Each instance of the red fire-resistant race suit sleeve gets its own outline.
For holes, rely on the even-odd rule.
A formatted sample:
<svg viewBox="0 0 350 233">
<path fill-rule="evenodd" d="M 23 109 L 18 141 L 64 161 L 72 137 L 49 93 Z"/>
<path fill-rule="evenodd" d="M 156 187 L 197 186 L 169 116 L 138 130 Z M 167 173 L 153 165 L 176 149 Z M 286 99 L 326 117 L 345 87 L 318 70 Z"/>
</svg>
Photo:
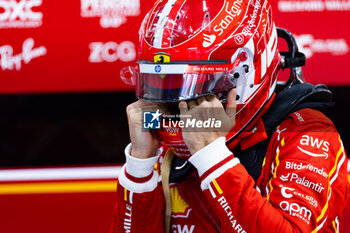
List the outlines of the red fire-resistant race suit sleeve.
<svg viewBox="0 0 350 233">
<path fill-rule="evenodd" d="M 256 183 L 249 175 L 246 170 L 234 156 L 225 144 L 225 138 L 219 138 L 192 156 L 189 160 L 196 168 L 201 181 L 200 188 L 187 181 L 182 187 L 178 186 L 179 194 L 188 194 L 182 197 L 176 194 L 174 200 L 181 204 L 190 205 L 193 211 L 180 211 L 182 217 L 173 217 L 172 233 L 221 233 L 236 232 L 240 233 L 273 232 L 339 232 L 339 222 L 349 198 L 349 184 L 347 178 L 347 158 L 340 137 L 331 121 L 319 112 L 309 109 L 305 109 L 288 116 L 275 131 L 268 146 L 261 174 Z M 154 165 L 158 160 L 162 151 L 158 151 L 155 157 L 142 160 L 130 157 L 130 144 L 125 151 L 127 161 L 119 178 L 117 189 L 117 203 L 115 211 L 114 222 L 110 232 L 114 233 L 119 232 L 138 233 L 145 232 L 164 233 L 164 215 L 165 203 L 158 174 L 154 169 Z M 205 221 L 211 218 L 205 213 L 213 215 L 218 227 L 211 227 Z M 200 208 L 201 203 L 210 208 Z M 188 218 L 183 213 L 190 214 Z M 199 193 L 204 195 L 202 200 Z"/>
<path fill-rule="evenodd" d="M 263 166 L 262 173 L 255 187 L 255 181 L 250 177 L 245 169 L 226 147 L 224 138 L 218 139 L 192 156 L 189 161 L 195 166 L 202 181 L 201 187 L 209 203 L 221 222 L 221 232 L 237 232 L 241 233 L 250 232 L 339 232 L 339 220 L 349 197 L 349 184 L 347 178 L 347 158 L 339 136 L 331 121 L 319 112 L 310 109 L 306 109 L 290 115 L 278 128 L 271 139 Z"/>
<path fill-rule="evenodd" d="M 163 150 L 158 150 L 156 156 L 148 159 L 138 159 L 130 156 L 131 143 L 125 148 L 126 162 L 118 179 L 117 192 L 117 199 L 114 214 L 114 220 L 109 233 L 119 233 L 123 232 L 142 233 L 146 232 L 159 233 L 164 233 L 164 216 L 165 202 L 162 189 L 159 183 L 159 174 L 153 169 Z"/>
</svg>

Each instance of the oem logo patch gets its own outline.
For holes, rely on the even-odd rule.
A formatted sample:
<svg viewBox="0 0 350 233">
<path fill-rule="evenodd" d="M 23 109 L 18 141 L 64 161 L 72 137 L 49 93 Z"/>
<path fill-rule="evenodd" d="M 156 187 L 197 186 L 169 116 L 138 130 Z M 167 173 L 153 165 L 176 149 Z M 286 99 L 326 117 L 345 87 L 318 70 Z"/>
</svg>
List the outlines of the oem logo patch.
<svg viewBox="0 0 350 233">
<path fill-rule="evenodd" d="M 148 111 L 143 112 L 143 128 L 146 129 L 160 129 L 161 115 L 161 114 L 158 109 L 156 112 L 152 112 Z"/>
</svg>

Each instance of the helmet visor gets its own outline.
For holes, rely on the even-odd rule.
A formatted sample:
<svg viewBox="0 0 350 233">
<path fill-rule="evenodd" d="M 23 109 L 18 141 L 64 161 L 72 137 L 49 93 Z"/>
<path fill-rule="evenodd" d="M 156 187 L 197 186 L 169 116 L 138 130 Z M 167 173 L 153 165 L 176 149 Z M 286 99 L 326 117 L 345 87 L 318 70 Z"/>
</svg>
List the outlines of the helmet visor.
<svg viewBox="0 0 350 233">
<path fill-rule="evenodd" d="M 237 79 L 239 77 L 239 73 L 235 71 L 235 64 L 205 65 L 171 64 L 161 64 L 153 63 L 151 64 L 139 64 L 139 68 L 140 72 L 137 78 L 136 96 L 140 99 L 157 102 L 176 102 L 195 98 L 213 93 L 217 94 L 221 92 L 229 90 L 236 87 Z"/>
</svg>

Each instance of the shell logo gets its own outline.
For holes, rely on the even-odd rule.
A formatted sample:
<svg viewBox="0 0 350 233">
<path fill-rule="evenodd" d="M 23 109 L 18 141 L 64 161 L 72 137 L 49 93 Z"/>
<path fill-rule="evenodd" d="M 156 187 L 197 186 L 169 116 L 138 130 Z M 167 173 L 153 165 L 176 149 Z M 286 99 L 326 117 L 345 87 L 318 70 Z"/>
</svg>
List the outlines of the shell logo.
<svg viewBox="0 0 350 233">
<path fill-rule="evenodd" d="M 171 188 L 170 186 L 170 191 L 172 203 L 172 217 L 183 217 L 187 218 L 191 210 L 192 210 L 187 202 L 183 199 L 179 193 L 178 188 L 177 186 L 172 186 Z"/>
</svg>

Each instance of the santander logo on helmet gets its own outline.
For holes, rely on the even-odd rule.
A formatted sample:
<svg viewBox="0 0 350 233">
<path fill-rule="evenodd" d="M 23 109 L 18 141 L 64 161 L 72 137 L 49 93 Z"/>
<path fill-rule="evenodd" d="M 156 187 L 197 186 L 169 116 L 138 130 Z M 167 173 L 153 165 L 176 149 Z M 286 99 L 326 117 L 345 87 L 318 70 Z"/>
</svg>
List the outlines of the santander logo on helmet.
<svg viewBox="0 0 350 233">
<path fill-rule="evenodd" d="M 240 15 L 242 10 L 241 9 L 242 1 L 244 0 L 237 0 L 233 2 L 232 1 L 232 5 L 230 5 L 230 2 L 226 2 L 225 7 L 225 11 L 224 11 L 226 15 L 221 19 L 220 23 L 214 26 L 214 31 L 218 33 L 218 35 L 222 35 L 226 29 L 230 26 L 230 24 L 234 22 L 236 17 Z"/>
<path fill-rule="evenodd" d="M 224 6 L 223 16 L 222 17 L 218 17 L 219 23 L 212 27 L 215 34 L 210 36 L 204 33 L 203 34 L 203 39 L 204 39 L 203 43 L 203 47 L 208 47 L 213 44 L 216 38 L 224 34 L 224 33 L 230 26 L 235 20 L 236 17 L 240 15 L 242 11 L 241 9 L 241 5 L 243 0 L 236 0 L 230 6 L 230 2 L 226 2 Z M 242 42 L 242 38 L 241 41 Z"/>
<path fill-rule="evenodd" d="M 277 74 L 280 67 L 280 56 L 277 49 L 277 31 L 272 17 L 271 6 L 267 0 L 158 0 L 145 18 L 140 29 L 139 60 L 139 72 L 136 93 L 138 98 L 156 102 L 176 102 L 214 93 L 224 102 L 228 91 L 233 88 L 237 88 L 237 102 L 236 125 L 227 136 L 227 141 L 233 140 L 247 127 L 271 98 L 273 94 L 277 80 Z M 175 136 L 162 132 L 161 138 L 166 137 L 165 144 L 173 145 L 172 150 L 182 152 L 186 150 L 185 145 L 181 138 L 181 132 Z M 168 54 L 170 63 L 157 59 L 161 64 L 155 62 L 155 57 L 159 54 Z M 155 67 L 161 65 L 161 71 Z"/>
<path fill-rule="evenodd" d="M 216 39 L 216 36 L 214 35 L 208 35 L 204 33 L 203 34 L 203 47 L 207 48 L 208 47 L 212 45 Z"/>
</svg>

